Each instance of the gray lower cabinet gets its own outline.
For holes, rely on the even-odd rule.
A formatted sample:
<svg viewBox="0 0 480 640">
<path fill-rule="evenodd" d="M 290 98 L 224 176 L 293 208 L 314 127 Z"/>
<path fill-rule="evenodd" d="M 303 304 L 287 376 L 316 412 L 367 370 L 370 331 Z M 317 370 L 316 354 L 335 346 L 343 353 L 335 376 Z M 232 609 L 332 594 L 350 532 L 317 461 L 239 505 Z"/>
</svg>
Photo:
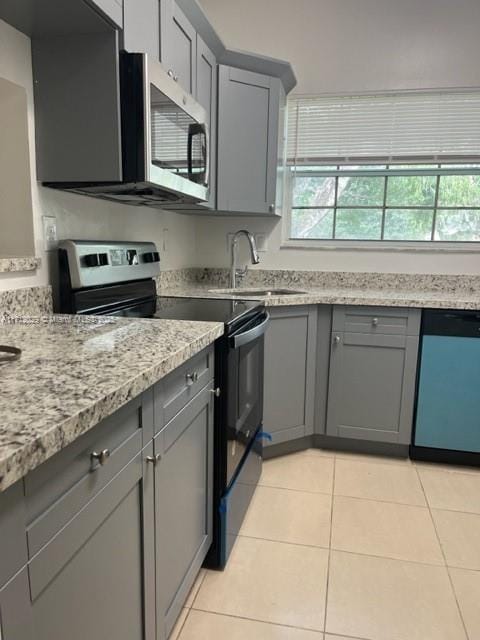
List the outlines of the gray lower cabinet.
<svg viewBox="0 0 480 640">
<path fill-rule="evenodd" d="M 414 403 L 418 343 L 418 336 L 366 332 L 360 333 L 332 331 L 327 420 L 327 435 L 389 443 L 410 444 Z"/>
<path fill-rule="evenodd" d="M 27 568 L 25 567 L 0 590 L 0 640 L 34 640 L 30 601 L 29 585 Z"/>
<path fill-rule="evenodd" d="M 153 469 L 146 461 L 146 456 L 153 453 L 151 443 L 144 451 L 139 453 L 36 555 L 31 559 L 28 567 L 31 598 L 31 609 L 35 640 L 58 640 L 66 638 L 70 640 L 104 640 L 109 637 L 118 640 L 155 640 L 153 545 L 153 488 L 154 478 Z"/>
<path fill-rule="evenodd" d="M 276 197 L 278 173 L 279 123 L 281 96 L 284 95 L 280 79 L 224 65 L 219 65 L 217 153 L 217 209 L 221 211 L 246 213 L 269 214 L 276 214 Z"/>
<path fill-rule="evenodd" d="M 204 559 L 212 540 L 213 436 L 213 398 L 211 382 L 201 391 L 159 432 L 154 441 L 155 455 L 160 457 L 155 467 L 155 499 L 156 529 L 155 552 L 157 591 L 157 640 L 165 640 L 173 627 Z"/>
<path fill-rule="evenodd" d="M 155 60 L 160 58 L 160 27 L 159 4 L 158 0 L 124 0 L 123 48 L 130 53 L 145 53 Z"/>
<path fill-rule="evenodd" d="M 265 338 L 264 426 L 264 430 L 272 435 L 272 445 L 277 444 L 312 434 L 314 424 L 316 343 L 317 337 L 317 306 L 306 306 L 294 307 L 277 307 L 269 309 L 271 320 Z"/>
</svg>

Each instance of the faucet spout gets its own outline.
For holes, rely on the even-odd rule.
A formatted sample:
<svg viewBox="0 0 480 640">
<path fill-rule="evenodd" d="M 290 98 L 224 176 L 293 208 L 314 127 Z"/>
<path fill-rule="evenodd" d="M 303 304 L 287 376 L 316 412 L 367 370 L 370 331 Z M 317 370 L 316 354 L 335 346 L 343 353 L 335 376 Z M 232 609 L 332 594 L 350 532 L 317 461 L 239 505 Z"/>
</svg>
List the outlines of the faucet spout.
<svg viewBox="0 0 480 640">
<path fill-rule="evenodd" d="M 251 259 L 252 264 L 258 264 L 260 261 L 254 235 L 247 230 L 239 230 L 233 236 L 231 244 L 231 258 L 230 281 L 231 288 L 236 288 L 237 272 L 237 267 L 236 263 L 237 259 L 237 247 L 239 238 L 243 235 L 246 237 L 249 244 Z"/>
</svg>

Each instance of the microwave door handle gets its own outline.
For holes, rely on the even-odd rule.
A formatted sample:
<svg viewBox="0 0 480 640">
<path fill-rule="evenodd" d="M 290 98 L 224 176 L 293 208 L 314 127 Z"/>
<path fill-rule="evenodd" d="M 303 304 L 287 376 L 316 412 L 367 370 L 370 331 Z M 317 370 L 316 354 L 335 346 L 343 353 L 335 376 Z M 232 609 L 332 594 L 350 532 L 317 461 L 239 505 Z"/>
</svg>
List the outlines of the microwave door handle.
<svg viewBox="0 0 480 640">
<path fill-rule="evenodd" d="M 189 125 L 188 134 L 188 151 L 187 155 L 188 161 L 188 179 L 196 183 L 196 178 L 193 172 L 193 138 L 197 135 L 203 135 L 205 140 L 205 145 L 202 147 L 203 151 L 203 159 L 205 168 L 204 177 L 204 182 L 205 186 L 208 186 L 209 172 L 210 171 L 209 162 L 208 143 L 207 130 L 205 125 L 197 123 L 193 123 Z"/>
<path fill-rule="evenodd" d="M 204 186 L 209 187 L 210 169 L 210 162 L 209 143 L 209 139 L 207 127 L 206 125 L 202 125 L 202 129 L 205 143 L 203 147 L 204 161 L 205 170 L 204 177 Z"/>
<path fill-rule="evenodd" d="M 255 340 L 265 334 L 270 318 L 270 314 L 266 311 L 262 322 L 249 330 L 245 332 L 231 337 L 231 344 L 235 350 Z"/>
</svg>

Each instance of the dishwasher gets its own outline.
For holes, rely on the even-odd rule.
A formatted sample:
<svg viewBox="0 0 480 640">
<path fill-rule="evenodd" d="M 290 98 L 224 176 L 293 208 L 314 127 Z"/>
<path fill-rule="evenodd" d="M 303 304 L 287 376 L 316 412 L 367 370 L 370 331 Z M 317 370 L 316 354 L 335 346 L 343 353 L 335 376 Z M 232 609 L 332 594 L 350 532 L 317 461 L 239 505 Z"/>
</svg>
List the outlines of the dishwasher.
<svg viewBox="0 0 480 640">
<path fill-rule="evenodd" d="M 421 336 L 420 364 L 417 385 L 416 411 L 413 442 L 410 453 L 412 458 L 466 464 L 480 465 L 480 311 L 425 310 L 423 314 Z"/>
</svg>

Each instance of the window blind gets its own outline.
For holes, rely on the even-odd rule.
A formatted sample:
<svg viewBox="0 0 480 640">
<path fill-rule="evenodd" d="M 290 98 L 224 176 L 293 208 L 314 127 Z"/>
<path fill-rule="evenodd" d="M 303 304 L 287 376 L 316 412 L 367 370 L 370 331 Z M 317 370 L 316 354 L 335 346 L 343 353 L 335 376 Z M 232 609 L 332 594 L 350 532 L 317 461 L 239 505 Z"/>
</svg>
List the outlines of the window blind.
<svg viewBox="0 0 480 640">
<path fill-rule="evenodd" d="M 287 156 L 289 164 L 319 164 L 419 162 L 478 162 L 480 158 L 480 92 L 456 92 L 452 93 L 416 93 L 351 97 L 292 97 L 288 103 L 288 119 Z"/>
</svg>

